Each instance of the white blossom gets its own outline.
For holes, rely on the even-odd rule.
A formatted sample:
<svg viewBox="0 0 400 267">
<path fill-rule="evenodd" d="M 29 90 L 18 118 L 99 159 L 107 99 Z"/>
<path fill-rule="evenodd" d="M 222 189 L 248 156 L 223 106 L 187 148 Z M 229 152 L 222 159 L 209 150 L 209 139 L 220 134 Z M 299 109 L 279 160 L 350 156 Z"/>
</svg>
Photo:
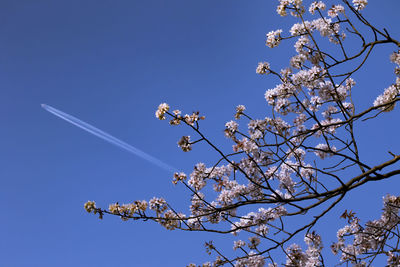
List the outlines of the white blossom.
<svg viewBox="0 0 400 267">
<path fill-rule="evenodd" d="M 270 68 L 270 64 L 267 62 L 259 62 L 256 70 L 256 73 L 261 74 L 266 74 L 267 72 Z"/>
<path fill-rule="evenodd" d="M 259 234 L 263 236 L 267 236 L 267 235 L 269 231 L 269 227 L 265 224 L 262 224 L 256 228 L 255 231 Z"/>
<path fill-rule="evenodd" d="M 245 242 L 241 240 L 236 240 L 238 241 L 234 241 L 234 244 L 233 249 L 235 250 L 239 248 L 243 247 L 247 244 Z"/>
<path fill-rule="evenodd" d="M 183 181 L 186 180 L 187 177 L 185 173 L 183 172 L 177 173 L 179 172 L 175 172 L 174 175 L 173 184 L 177 184 L 179 181 Z"/>
<path fill-rule="evenodd" d="M 329 18 L 319 18 L 317 19 L 312 21 L 313 28 L 314 28 L 320 32 L 321 36 L 325 36 L 324 37 L 331 35 L 335 35 L 339 33 L 339 27 L 340 27 L 338 23 L 332 23 L 332 20 Z"/>
<path fill-rule="evenodd" d="M 257 255 L 254 251 L 250 251 L 248 257 L 240 259 L 237 260 L 234 266 L 237 267 L 263 267 L 265 264 L 265 259 L 263 256 L 259 255 Z"/>
<path fill-rule="evenodd" d="M 344 13 L 345 10 L 343 6 L 341 5 L 333 5 L 328 11 L 328 15 L 333 18 L 338 16 L 340 12 L 341 13 Z"/>
<path fill-rule="evenodd" d="M 399 95 L 400 91 L 399 89 L 400 87 L 399 85 L 392 85 L 385 89 L 383 94 L 378 96 L 375 100 L 373 104 L 375 107 L 381 105 L 388 104 L 379 108 L 386 112 L 393 110 L 395 106 L 395 103 L 390 103 Z"/>
<path fill-rule="evenodd" d="M 303 65 L 307 59 L 307 56 L 304 54 L 299 54 L 295 56 L 293 56 L 290 60 L 290 65 L 294 68 L 300 69 Z"/>
<path fill-rule="evenodd" d="M 289 4 L 290 4 L 290 0 L 279 0 L 280 4 L 277 6 L 277 10 L 276 10 L 279 15 L 282 16 L 286 16 L 287 14 L 286 9 Z"/>
<path fill-rule="evenodd" d="M 180 213 L 178 213 L 178 214 L 171 210 L 167 210 L 163 215 L 162 219 L 159 220 L 159 223 L 167 229 L 169 230 L 173 230 L 180 226 L 180 222 L 181 220 L 185 218 L 185 215 Z"/>
<path fill-rule="evenodd" d="M 400 66 L 400 50 L 397 52 L 395 52 L 390 55 L 390 61 Z"/>
<path fill-rule="evenodd" d="M 187 222 L 188 226 L 192 229 L 200 229 L 201 227 L 201 225 L 199 219 L 195 218 L 190 218 L 192 219 L 188 219 Z"/>
<path fill-rule="evenodd" d="M 155 114 L 157 118 L 161 120 L 165 120 L 165 114 L 169 109 L 169 105 L 166 103 L 161 103 L 158 108 Z"/>
<path fill-rule="evenodd" d="M 271 31 L 268 33 L 267 34 L 266 46 L 270 47 L 271 48 L 278 46 L 281 40 L 281 35 L 282 31 L 283 30 L 279 29 L 275 31 Z"/>
<path fill-rule="evenodd" d="M 307 36 L 300 36 L 296 42 L 294 46 L 295 48 L 297 53 L 301 53 L 303 54 L 305 53 L 304 48 L 304 46 L 309 45 L 310 40 L 309 39 Z"/>
<path fill-rule="evenodd" d="M 234 121 L 230 121 L 226 123 L 225 126 L 230 133 L 233 133 L 237 131 L 238 127 L 238 123 Z"/>
<path fill-rule="evenodd" d="M 313 66 L 313 67 L 307 70 L 301 70 L 298 72 L 293 74 L 291 78 L 292 78 L 293 83 L 296 85 L 301 85 L 306 87 L 311 88 L 317 87 L 322 80 L 321 80 L 325 74 L 325 71 L 318 66 Z"/>
<path fill-rule="evenodd" d="M 361 10 L 365 8 L 368 3 L 368 1 L 366 0 L 353 0 L 352 2 L 354 7 L 358 10 Z"/>
<path fill-rule="evenodd" d="M 149 201 L 149 207 L 150 209 L 155 211 L 159 213 L 165 211 L 167 208 L 167 204 L 165 200 L 166 199 L 154 197 Z"/>
<path fill-rule="evenodd" d="M 328 106 L 328 107 L 324 112 L 323 110 L 322 115 L 326 118 L 333 118 L 331 117 L 332 115 L 333 114 L 334 114 L 338 112 L 338 108 L 334 106 Z"/>
<path fill-rule="evenodd" d="M 336 147 L 334 146 L 330 146 L 330 147 L 326 144 L 318 144 L 315 148 L 316 150 L 314 152 L 319 158 L 324 159 L 327 157 L 331 156 L 334 154 L 331 152 L 336 152 Z"/>
<path fill-rule="evenodd" d="M 178 142 L 178 147 L 179 147 L 183 150 L 181 151 L 187 152 L 191 150 L 192 148 L 192 146 L 190 142 L 190 136 L 182 136 L 182 137 Z"/>
<path fill-rule="evenodd" d="M 336 129 L 342 125 L 340 124 L 342 121 L 342 120 L 338 118 L 332 118 L 328 117 L 328 118 L 322 121 L 320 121 L 321 127 L 317 123 L 312 126 L 311 129 L 314 130 L 318 130 L 315 132 L 315 136 L 319 137 L 323 134 L 322 133 L 334 134 L 336 133 Z"/>
<path fill-rule="evenodd" d="M 316 2 L 318 1 L 314 1 L 310 6 L 309 8 L 309 12 L 312 14 L 314 14 L 316 10 L 323 10 L 327 7 L 326 6 L 322 1 Z"/>
<path fill-rule="evenodd" d="M 307 118 L 306 114 L 302 113 L 300 113 L 294 120 L 293 122 L 296 127 L 300 130 L 305 130 L 304 122 L 308 119 Z"/>
<path fill-rule="evenodd" d="M 189 178 L 188 184 L 193 187 L 197 191 L 202 189 L 206 184 L 206 179 L 208 175 L 208 173 L 206 173 L 206 168 L 204 164 L 205 163 L 197 163 L 193 171 L 190 175 L 190 180 Z"/>
<path fill-rule="evenodd" d="M 96 205 L 94 201 L 87 201 L 84 205 L 85 210 L 89 213 L 90 213 L 96 209 Z"/>
<path fill-rule="evenodd" d="M 221 205 L 222 206 L 226 206 L 230 204 L 235 200 L 233 199 L 240 199 L 241 196 L 246 194 L 246 186 L 244 185 L 240 185 L 235 181 L 236 184 L 231 188 L 229 189 L 223 189 L 219 195 L 217 199 L 217 200 Z"/>
<path fill-rule="evenodd" d="M 314 26 L 309 21 L 305 21 L 302 23 L 297 23 L 292 26 L 290 30 L 291 35 L 294 36 L 304 35 L 305 34 L 312 31 L 314 28 Z"/>
<path fill-rule="evenodd" d="M 238 105 L 236 108 L 236 110 L 235 119 L 239 119 L 243 113 L 244 110 L 246 109 L 244 105 Z"/>
</svg>

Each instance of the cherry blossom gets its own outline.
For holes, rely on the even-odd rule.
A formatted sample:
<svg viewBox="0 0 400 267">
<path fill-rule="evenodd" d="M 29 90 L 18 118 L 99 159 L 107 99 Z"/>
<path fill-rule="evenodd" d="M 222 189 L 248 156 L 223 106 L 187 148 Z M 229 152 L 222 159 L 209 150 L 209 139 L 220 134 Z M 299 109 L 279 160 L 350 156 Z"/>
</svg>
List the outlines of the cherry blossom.
<svg viewBox="0 0 400 267">
<path fill-rule="evenodd" d="M 182 136 L 177 143 L 183 152 L 192 152 L 200 142 L 209 146 L 218 158 L 214 164 L 198 162 L 188 176 L 183 172 L 173 173 L 172 184 L 188 189 L 189 194 L 187 212 L 177 210 L 172 203 L 161 197 L 154 197 L 148 201 L 137 200 L 127 204 L 111 203 L 107 209 L 98 208 L 93 200 L 84 204 L 86 212 L 98 214 L 101 219 L 104 214 L 119 216 L 123 220 L 151 220 L 170 230 L 199 231 L 233 235 L 233 252 L 227 253 L 212 242 L 206 242 L 206 252 L 214 255 L 214 262 L 205 262 L 203 266 L 280 266 L 324 266 L 322 237 L 315 232 L 321 218 L 332 211 L 345 195 L 351 195 L 352 190 L 369 182 L 388 179 L 400 173 L 396 164 L 400 159 L 400 155 L 389 152 L 375 167 L 365 160 L 358 147 L 355 131 L 361 121 L 366 123 L 381 114 L 394 110 L 396 102 L 400 100 L 400 77 L 396 77 L 393 83 L 379 93 L 357 87 L 353 76 L 360 71 L 376 46 L 395 45 L 398 51 L 400 43 L 386 31 L 372 25 L 360 12 L 367 4 L 366 0 L 343 1 L 343 5 L 329 3 L 330 8 L 322 1 L 315 1 L 279 0 L 276 12 L 281 16 L 293 15 L 295 21 L 286 33 L 281 29 L 269 31 L 265 43 L 268 48 L 276 48 L 282 42 L 290 42 L 294 51 L 287 54 L 285 60 L 288 65 L 280 69 L 274 69 L 274 64 L 259 62 L 255 72 L 275 81 L 264 93 L 265 105 L 271 111 L 262 117 L 251 117 L 250 112 L 254 107 L 239 105 L 233 110 L 233 119 L 227 119 L 221 130 L 231 144 L 225 147 L 213 143 L 201 126 L 205 117 L 198 111 L 183 115 L 177 108 L 171 112 L 168 103 L 161 103 L 156 111 L 156 117 L 161 120 L 168 118 L 171 125 L 189 128 L 194 134 Z M 351 211 L 345 211 L 342 216 L 349 223 L 337 231 L 337 238 L 330 248 L 340 262 L 360 266 L 371 265 L 377 255 L 385 255 L 388 266 L 397 266 L 400 262 L 398 226 L 400 222 L 400 197 L 388 195 L 383 198 L 384 208 L 380 218 L 364 223 Z M 365 94 L 374 94 L 375 101 L 366 108 L 353 101 L 352 90 L 364 90 Z M 394 74 L 400 76 L 400 52 L 391 50 L 390 61 L 396 64 Z M 359 40 L 358 44 L 348 44 L 347 34 Z M 294 241 L 300 238 L 304 238 L 304 243 Z M 187 266 L 197 266 L 193 262 Z"/>
</svg>

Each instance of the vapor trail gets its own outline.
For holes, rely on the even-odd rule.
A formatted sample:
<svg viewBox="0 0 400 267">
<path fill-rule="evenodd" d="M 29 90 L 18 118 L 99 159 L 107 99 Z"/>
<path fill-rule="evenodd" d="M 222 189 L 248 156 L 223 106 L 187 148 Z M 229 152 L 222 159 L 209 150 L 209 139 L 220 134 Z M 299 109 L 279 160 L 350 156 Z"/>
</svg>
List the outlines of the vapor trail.
<svg viewBox="0 0 400 267">
<path fill-rule="evenodd" d="M 124 142 L 97 128 L 70 115 L 45 104 L 40 104 L 45 110 L 66 121 L 94 135 L 108 142 L 126 150 L 164 169 L 173 173 L 177 171 L 175 168 L 148 154 Z"/>
</svg>

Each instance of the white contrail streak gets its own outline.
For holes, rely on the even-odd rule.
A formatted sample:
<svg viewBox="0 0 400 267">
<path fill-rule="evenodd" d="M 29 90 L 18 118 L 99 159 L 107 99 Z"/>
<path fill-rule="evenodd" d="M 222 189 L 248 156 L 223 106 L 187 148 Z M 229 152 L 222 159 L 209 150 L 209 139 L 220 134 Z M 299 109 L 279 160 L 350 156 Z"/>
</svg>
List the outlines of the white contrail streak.
<svg viewBox="0 0 400 267">
<path fill-rule="evenodd" d="M 95 127 L 76 118 L 70 115 L 45 104 L 40 104 L 45 110 L 66 121 L 94 135 L 108 142 L 126 150 L 164 169 L 173 173 L 178 171 L 175 168 L 148 154 L 124 142 Z"/>
</svg>

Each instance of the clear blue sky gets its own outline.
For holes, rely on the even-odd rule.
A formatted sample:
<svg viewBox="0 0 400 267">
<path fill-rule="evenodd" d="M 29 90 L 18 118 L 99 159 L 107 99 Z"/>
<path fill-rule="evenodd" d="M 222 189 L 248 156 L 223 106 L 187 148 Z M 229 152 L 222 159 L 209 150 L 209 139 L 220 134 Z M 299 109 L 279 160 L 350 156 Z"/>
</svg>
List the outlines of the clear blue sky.
<svg viewBox="0 0 400 267">
<path fill-rule="evenodd" d="M 102 221 L 84 211 L 83 204 L 88 200 L 94 200 L 103 208 L 112 202 L 126 203 L 133 200 L 162 196 L 184 209 L 188 193 L 181 187 L 174 187 L 168 173 L 59 119 L 41 108 L 40 104 L 45 103 L 78 117 L 188 173 L 196 162 L 212 163 L 216 156 L 203 145 L 195 146 L 192 153 L 182 153 L 176 144 L 180 136 L 191 134 L 185 127 L 173 128 L 153 116 L 159 103 L 165 102 L 188 113 L 198 109 L 207 117 L 202 128 L 214 142 L 224 144 L 224 151 L 230 151 L 231 146 L 223 136 L 224 123 L 232 119 L 235 105 L 246 104 L 249 113 L 259 117 L 266 117 L 270 111 L 263 96 L 266 89 L 274 87 L 277 81 L 256 75 L 255 69 L 259 60 L 282 66 L 288 63 L 288 54 L 284 49 L 272 50 L 264 46 L 265 33 L 276 28 L 288 29 L 292 20 L 281 19 L 275 12 L 277 1 L 259 0 L 249 1 L 207 0 L 199 1 L 177 0 L 120 1 L 90 0 L 53 1 L 3 0 L 0 4 L 0 198 L 2 205 L 0 216 L 0 266 L 37 266 L 183 266 L 191 262 L 201 263 L 209 259 L 204 250 L 203 243 L 218 236 L 206 234 L 168 231 L 154 223 L 124 222 L 117 218 L 108 216 Z M 358 130 L 361 150 L 367 160 L 374 162 L 389 158 L 386 151 L 400 152 L 398 137 L 400 112 L 398 106 L 395 111 Z M 375 97 L 393 82 L 393 65 L 389 61 L 389 54 L 395 47 L 378 50 L 369 63 L 367 72 L 356 77 L 357 85 L 354 94 L 363 106 L 371 105 Z M 357 191 L 355 198 L 346 198 L 346 207 L 372 219 L 381 209 L 381 196 L 387 193 L 398 194 L 398 176 L 389 181 L 369 186 Z M 364 14 L 378 25 L 386 27 L 395 39 L 400 39 L 400 29 L 398 19 L 399 1 L 371 1 Z M 331 230 L 330 237 L 334 237 L 343 222 L 332 219 L 323 221 L 323 229 Z M 343 212 L 344 205 L 333 211 L 332 218 Z"/>
</svg>

